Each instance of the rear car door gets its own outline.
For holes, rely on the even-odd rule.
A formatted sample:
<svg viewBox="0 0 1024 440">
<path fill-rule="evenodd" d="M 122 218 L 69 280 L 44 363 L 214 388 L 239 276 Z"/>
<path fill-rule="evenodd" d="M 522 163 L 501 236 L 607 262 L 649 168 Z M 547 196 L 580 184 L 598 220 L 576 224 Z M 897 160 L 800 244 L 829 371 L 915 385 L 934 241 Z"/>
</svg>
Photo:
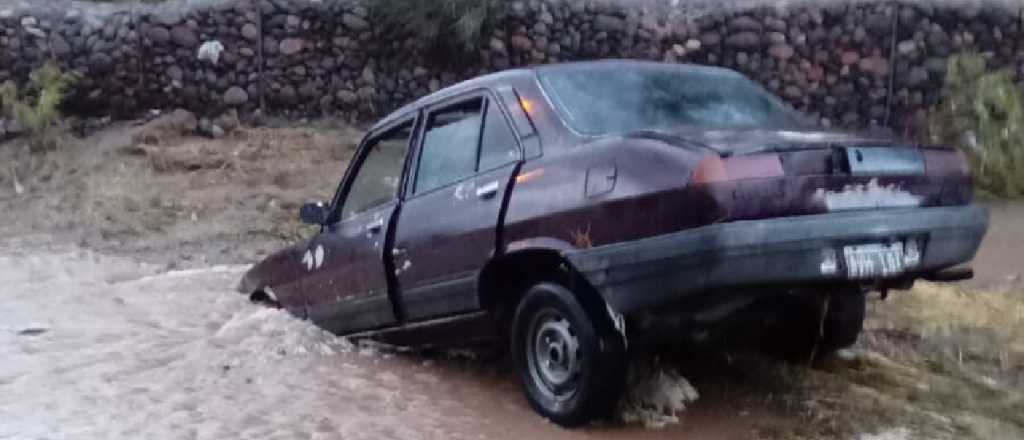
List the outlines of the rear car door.
<svg viewBox="0 0 1024 440">
<path fill-rule="evenodd" d="M 392 252 L 399 292 L 398 298 L 408 320 L 415 321 L 475 310 L 480 307 L 476 290 L 479 271 L 495 251 L 500 214 L 513 176 L 522 158 L 521 148 L 501 105 L 486 92 L 480 91 L 449 100 L 427 110 L 418 151 L 410 176 L 406 199 L 397 223 L 394 248 Z"/>
<path fill-rule="evenodd" d="M 353 168 L 340 188 L 334 202 L 335 208 L 322 232 L 311 241 L 303 261 L 310 272 L 303 287 L 305 293 L 309 318 L 321 327 L 336 333 L 348 333 L 394 325 L 397 321 L 394 305 L 389 296 L 388 276 L 384 256 L 389 246 L 387 239 L 398 204 L 398 197 L 414 122 L 409 120 L 368 140 L 360 150 Z"/>
</svg>

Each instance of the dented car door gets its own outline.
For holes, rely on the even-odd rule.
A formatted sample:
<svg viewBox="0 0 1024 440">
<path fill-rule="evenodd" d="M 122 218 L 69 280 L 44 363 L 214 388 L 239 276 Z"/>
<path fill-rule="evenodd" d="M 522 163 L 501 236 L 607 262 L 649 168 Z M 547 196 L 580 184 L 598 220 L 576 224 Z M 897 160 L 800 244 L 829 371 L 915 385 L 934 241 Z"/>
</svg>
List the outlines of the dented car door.
<svg viewBox="0 0 1024 440">
<path fill-rule="evenodd" d="M 393 258 L 401 305 L 408 320 L 415 321 L 475 310 L 480 307 L 476 290 L 479 271 L 494 253 L 500 213 L 513 175 L 522 157 L 519 144 L 500 105 L 486 93 L 475 92 L 428 109 L 415 166 L 411 166 L 409 190 L 397 223 Z"/>
<path fill-rule="evenodd" d="M 344 333 L 373 329 L 395 324 L 397 319 L 389 293 L 387 270 L 384 256 L 388 249 L 388 236 L 394 215 L 398 207 L 398 197 L 413 124 L 409 121 L 375 138 L 371 138 L 360 151 L 354 171 L 340 190 L 332 217 L 321 233 L 311 241 L 303 261 L 310 273 L 306 278 L 304 287 L 309 317 L 315 323 L 335 333 Z"/>
</svg>

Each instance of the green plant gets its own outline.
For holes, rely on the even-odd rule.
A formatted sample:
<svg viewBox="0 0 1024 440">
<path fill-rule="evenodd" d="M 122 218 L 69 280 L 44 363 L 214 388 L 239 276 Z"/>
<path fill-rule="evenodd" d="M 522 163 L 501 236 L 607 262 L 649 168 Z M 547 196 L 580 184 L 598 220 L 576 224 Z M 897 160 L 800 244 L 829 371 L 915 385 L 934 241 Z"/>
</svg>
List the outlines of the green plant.
<svg viewBox="0 0 1024 440">
<path fill-rule="evenodd" d="M 32 72 L 27 87 L 21 90 L 13 81 L 8 81 L 0 85 L 0 108 L 5 116 L 16 119 L 30 136 L 30 141 L 34 147 L 43 147 L 46 142 L 48 130 L 61 118 L 60 107 L 66 96 L 67 91 L 78 78 L 75 74 L 64 72 L 54 64 L 47 63 Z"/>
<path fill-rule="evenodd" d="M 928 134 L 931 142 L 957 145 L 965 152 L 974 171 L 977 184 L 983 194 L 1007 197 L 1019 197 L 1024 195 L 1024 96 L 1008 72 L 988 70 L 984 57 L 974 54 L 964 54 L 951 57 L 948 62 L 943 101 L 931 112 L 928 122 Z"/>
<path fill-rule="evenodd" d="M 372 13 L 383 25 L 392 29 L 400 29 L 424 41 L 433 49 L 448 53 L 466 53 L 479 48 L 483 36 L 504 10 L 505 0 L 375 0 L 370 3 Z"/>
</svg>

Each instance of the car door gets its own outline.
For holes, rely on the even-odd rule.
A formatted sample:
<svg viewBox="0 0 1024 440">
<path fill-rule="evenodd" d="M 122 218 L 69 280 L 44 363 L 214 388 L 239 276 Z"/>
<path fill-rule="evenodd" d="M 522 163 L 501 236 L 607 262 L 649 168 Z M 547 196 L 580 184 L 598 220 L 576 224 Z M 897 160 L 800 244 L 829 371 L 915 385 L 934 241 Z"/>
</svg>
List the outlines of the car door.
<svg viewBox="0 0 1024 440">
<path fill-rule="evenodd" d="M 407 318 L 416 321 L 478 309 L 477 282 L 479 271 L 494 253 L 497 240 L 496 232 L 505 195 L 522 155 L 519 143 L 500 104 L 485 92 L 475 92 L 427 109 L 421 131 L 415 173 L 411 172 L 405 201 L 396 226 L 395 245 L 392 252 L 399 292 L 398 297 Z"/>
<path fill-rule="evenodd" d="M 409 120 L 376 136 L 372 136 L 365 142 L 344 182 L 339 188 L 331 215 L 321 233 L 311 240 L 302 262 L 311 273 L 303 285 L 309 318 L 324 329 L 341 334 L 383 327 L 395 324 L 398 320 L 389 293 L 388 279 L 384 253 L 389 247 L 387 240 L 393 217 L 398 207 L 398 196 L 401 185 L 414 121 Z"/>
</svg>

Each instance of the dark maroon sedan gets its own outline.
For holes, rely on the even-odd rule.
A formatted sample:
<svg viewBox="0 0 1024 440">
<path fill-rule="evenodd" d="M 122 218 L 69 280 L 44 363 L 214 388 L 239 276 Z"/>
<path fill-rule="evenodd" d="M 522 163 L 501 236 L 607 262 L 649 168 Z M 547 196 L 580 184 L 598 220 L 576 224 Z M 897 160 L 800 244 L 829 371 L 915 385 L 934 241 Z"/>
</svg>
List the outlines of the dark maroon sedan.
<svg viewBox="0 0 1024 440">
<path fill-rule="evenodd" d="M 805 337 L 790 340 L 821 355 L 853 344 L 862 327 L 867 292 L 907 287 L 920 278 L 947 280 L 969 276 L 969 270 L 953 267 L 972 259 L 988 226 L 988 211 L 972 202 L 971 175 L 959 150 L 817 130 L 771 94 L 738 73 L 716 68 L 628 61 L 606 61 L 547 66 L 502 72 L 460 83 L 405 106 L 376 124 L 365 138 L 330 203 L 305 205 L 302 220 L 322 227 L 320 233 L 257 264 L 244 277 L 240 289 L 251 298 L 284 308 L 336 334 L 370 337 L 399 345 L 510 344 L 530 405 L 557 424 L 576 425 L 609 412 L 623 388 L 628 344 L 712 332 L 750 321 L 802 323 Z"/>
</svg>

